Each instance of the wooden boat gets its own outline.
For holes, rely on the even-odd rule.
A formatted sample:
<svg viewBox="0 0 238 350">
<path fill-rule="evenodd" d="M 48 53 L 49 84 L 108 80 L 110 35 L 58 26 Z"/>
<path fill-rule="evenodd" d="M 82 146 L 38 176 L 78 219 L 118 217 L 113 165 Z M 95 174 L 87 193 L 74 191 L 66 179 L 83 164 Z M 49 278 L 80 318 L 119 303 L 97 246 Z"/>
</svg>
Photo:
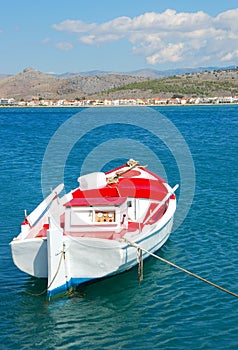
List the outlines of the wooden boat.
<svg viewBox="0 0 238 350">
<path fill-rule="evenodd" d="M 79 187 L 61 197 L 59 195 L 65 186 L 61 184 L 29 215 L 25 214 L 25 218 L 21 225 L 21 232 L 10 244 L 14 263 L 21 270 L 30 275 L 40 278 L 48 278 L 47 292 L 49 297 L 56 293 L 63 292 L 84 282 L 118 274 L 136 265 L 138 260 L 137 251 L 128 241 L 132 241 L 151 252 L 157 251 L 167 240 L 171 232 L 176 205 L 175 189 L 179 186 L 172 188 L 161 178 L 133 160 L 129 160 L 125 165 L 106 173 L 97 172 L 82 176 L 78 179 Z M 143 253 L 143 259 L 149 255 Z"/>
</svg>

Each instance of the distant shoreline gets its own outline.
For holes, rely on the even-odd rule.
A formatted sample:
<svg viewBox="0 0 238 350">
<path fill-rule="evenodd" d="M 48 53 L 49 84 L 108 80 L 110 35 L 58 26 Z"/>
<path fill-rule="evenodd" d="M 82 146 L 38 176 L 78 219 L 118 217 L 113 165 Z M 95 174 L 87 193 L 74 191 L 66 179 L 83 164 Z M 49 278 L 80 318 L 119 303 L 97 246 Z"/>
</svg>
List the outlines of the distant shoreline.
<svg viewBox="0 0 238 350">
<path fill-rule="evenodd" d="M 34 108 L 47 108 L 51 109 L 56 108 L 113 108 L 134 107 L 179 107 L 200 106 L 221 106 L 228 105 L 226 106 L 233 105 L 238 105 L 238 102 L 230 102 L 228 103 L 206 103 L 186 104 L 151 104 L 139 105 L 141 104 L 135 105 L 131 104 L 125 105 L 97 105 L 77 106 L 72 106 L 68 105 L 64 106 L 41 106 L 43 105 L 35 106 L 21 106 L 15 105 L 17 106 L 11 105 L 13 106 L 7 105 L 0 105 L 0 108 L 27 108 L 25 109 Z"/>
</svg>

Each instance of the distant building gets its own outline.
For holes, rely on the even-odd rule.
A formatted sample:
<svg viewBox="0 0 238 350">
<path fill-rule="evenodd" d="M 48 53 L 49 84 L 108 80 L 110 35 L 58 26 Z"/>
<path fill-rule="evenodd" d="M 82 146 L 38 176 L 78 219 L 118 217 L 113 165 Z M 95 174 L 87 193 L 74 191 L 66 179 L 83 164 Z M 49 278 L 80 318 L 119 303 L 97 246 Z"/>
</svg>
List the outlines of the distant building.
<svg viewBox="0 0 238 350">
<path fill-rule="evenodd" d="M 0 105 L 13 105 L 17 104 L 13 98 L 1 98 L 0 101 Z"/>
</svg>

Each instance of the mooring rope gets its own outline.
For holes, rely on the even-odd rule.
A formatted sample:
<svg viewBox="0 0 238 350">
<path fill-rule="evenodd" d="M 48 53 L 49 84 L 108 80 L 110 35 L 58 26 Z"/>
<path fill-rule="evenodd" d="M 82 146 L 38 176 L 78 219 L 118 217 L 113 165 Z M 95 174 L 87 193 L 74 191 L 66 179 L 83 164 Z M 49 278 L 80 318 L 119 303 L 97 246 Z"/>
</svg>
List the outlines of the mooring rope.
<svg viewBox="0 0 238 350">
<path fill-rule="evenodd" d="M 140 284 L 143 279 L 143 258 L 142 253 L 143 253 L 141 249 L 139 248 L 137 249 L 137 253 L 138 269 L 138 283 Z"/>
<path fill-rule="evenodd" d="M 129 163 L 129 162 L 126 164 L 130 167 L 125 170 L 120 172 L 117 172 L 114 176 L 110 177 L 107 178 L 107 184 L 110 184 L 108 185 L 118 182 L 119 177 L 120 177 L 128 172 L 132 170 L 140 164 L 136 161 L 133 162 L 135 163 Z"/>
<path fill-rule="evenodd" d="M 48 285 L 47 286 L 42 292 L 38 293 L 33 293 L 26 291 L 22 291 L 26 294 L 37 297 L 40 296 L 44 295 L 46 293 L 53 283 L 59 272 L 60 268 L 63 258 L 65 259 L 65 253 L 64 249 L 60 252 L 61 254 L 58 266 L 54 276 L 53 277 L 51 283 Z"/>
<path fill-rule="evenodd" d="M 145 249 L 136 243 L 124 238 L 123 240 L 138 250 L 142 251 L 153 257 L 166 263 L 194 277 L 216 288 L 220 290 L 237 298 L 238 298 L 238 294 L 237 294 L 218 285 L 196 274 L 173 263 L 151 252 Z"/>
<path fill-rule="evenodd" d="M 59 272 L 60 268 L 63 258 L 65 259 L 65 251 L 63 246 L 63 250 L 60 252 L 61 254 L 58 266 L 54 276 L 51 281 L 51 283 L 47 286 L 47 290 L 50 288 L 53 283 Z"/>
</svg>

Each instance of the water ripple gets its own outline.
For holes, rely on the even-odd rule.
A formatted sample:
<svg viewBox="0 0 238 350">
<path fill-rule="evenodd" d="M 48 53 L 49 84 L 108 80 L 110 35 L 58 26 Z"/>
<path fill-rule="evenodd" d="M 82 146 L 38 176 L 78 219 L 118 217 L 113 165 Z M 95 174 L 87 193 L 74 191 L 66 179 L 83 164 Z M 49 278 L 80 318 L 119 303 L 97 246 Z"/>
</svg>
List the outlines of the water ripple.
<svg viewBox="0 0 238 350">
<path fill-rule="evenodd" d="M 44 296 L 33 297 L 46 288 L 46 282 L 29 277 L 17 270 L 11 261 L 9 242 L 17 233 L 22 217 L 23 209 L 32 207 L 39 202 L 40 195 L 40 167 L 45 148 L 50 138 L 60 124 L 75 112 L 75 110 L 63 109 L 1 109 L 0 127 L 1 166 L 1 194 L 3 199 L 0 204 L 2 216 L 1 221 L 0 250 L 1 307 L 0 322 L 1 331 L 0 340 L 2 349 L 40 350 L 109 349 L 122 349 L 201 350 L 223 349 L 236 350 L 238 346 L 238 330 L 237 299 L 178 270 L 158 260 L 149 257 L 144 264 L 144 280 L 138 285 L 136 268 L 119 276 L 82 286 L 70 297 L 59 299 L 49 303 Z M 237 191 L 238 111 L 237 106 L 226 106 L 196 107 L 183 108 L 167 107 L 162 111 L 179 129 L 184 136 L 192 152 L 196 169 L 196 192 L 191 209 L 183 224 L 171 236 L 159 255 L 238 294 L 237 272 L 238 268 L 237 242 L 238 238 L 238 218 L 236 214 L 238 197 Z M 104 113 L 113 113 L 113 109 L 100 109 L 103 118 Z M 117 113 L 131 113 L 129 108 L 117 110 Z M 161 159 L 167 158 L 162 147 Z M 167 174 L 176 174 L 172 167 Z M 73 162 L 71 169 L 78 169 Z"/>
</svg>

